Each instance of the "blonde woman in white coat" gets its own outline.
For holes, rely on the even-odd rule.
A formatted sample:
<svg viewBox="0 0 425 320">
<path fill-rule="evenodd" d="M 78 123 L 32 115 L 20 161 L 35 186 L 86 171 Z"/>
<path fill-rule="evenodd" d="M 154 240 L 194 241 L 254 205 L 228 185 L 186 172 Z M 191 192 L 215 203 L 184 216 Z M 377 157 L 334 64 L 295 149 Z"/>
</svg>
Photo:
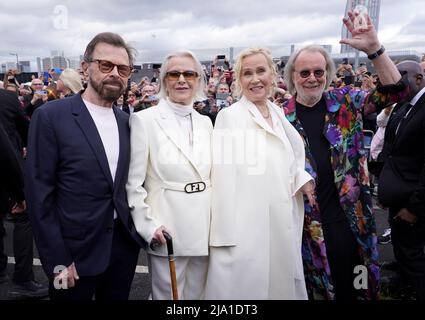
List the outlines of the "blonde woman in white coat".
<svg viewBox="0 0 425 320">
<path fill-rule="evenodd" d="M 270 52 L 263 48 L 250 48 L 241 52 L 235 66 L 236 86 L 242 93 L 242 99 L 218 114 L 213 134 L 212 205 L 212 216 L 210 238 L 210 260 L 206 290 L 206 299 L 307 299 L 301 253 L 301 245 L 304 209 L 303 202 L 303 192 L 307 194 L 312 204 L 314 200 L 312 177 L 304 170 L 305 157 L 302 139 L 285 117 L 280 108 L 268 100 L 273 88 L 276 75 Z"/>
<path fill-rule="evenodd" d="M 195 56 L 187 50 L 168 55 L 161 67 L 160 79 L 161 83 L 160 101 L 157 106 L 133 114 L 130 119 L 131 139 L 131 159 L 127 187 L 128 201 L 137 231 L 146 241 L 154 246 L 148 249 L 149 268 L 152 284 L 152 298 L 156 300 L 163 299 L 171 299 L 171 284 L 167 257 L 166 242 L 162 232 L 167 231 L 173 238 L 178 290 L 180 299 L 199 299 L 203 298 L 208 262 L 208 240 L 210 221 L 211 190 L 210 186 L 212 125 L 210 119 L 193 110 L 193 101 L 202 98 L 205 85 L 201 65 Z"/>
</svg>

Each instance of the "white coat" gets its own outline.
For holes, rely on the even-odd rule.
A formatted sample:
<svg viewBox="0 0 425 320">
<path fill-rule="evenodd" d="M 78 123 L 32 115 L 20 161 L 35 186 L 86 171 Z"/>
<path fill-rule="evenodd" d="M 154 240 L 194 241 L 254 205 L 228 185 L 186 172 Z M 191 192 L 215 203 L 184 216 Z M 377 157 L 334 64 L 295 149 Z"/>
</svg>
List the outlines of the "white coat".
<svg viewBox="0 0 425 320">
<path fill-rule="evenodd" d="M 303 142 L 298 133 L 287 120 L 280 108 L 268 101 L 268 106 L 275 121 L 282 123 L 281 130 L 273 130 L 263 118 L 254 104 L 243 97 L 240 101 L 220 112 L 217 117 L 213 133 L 212 206 L 212 216 L 210 238 L 210 261 L 207 279 L 206 299 L 307 299 L 303 270 L 301 247 L 304 210 L 302 195 L 299 189 L 312 178 L 304 169 L 305 157 Z M 231 157 L 226 153 L 225 149 L 233 150 Z"/>
<path fill-rule="evenodd" d="M 184 137 L 174 113 L 165 100 L 161 100 L 158 105 L 134 114 L 130 117 L 131 140 L 131 156 L 128 181 L 126 186 L 129 205 L 136 229 L 149 244 L 156 229 L 163 225 L 169 230 L 173 238 L 174 256 L 208 256 L 208 239 L 210 223 L 211 190 L 210 185 L 211 157 L 211 143 L 212 125 L 209 118 L 193 111 L 192 115 L 193 137 L 193 150 L 188 150 L 183 142 Z M 185 186 L 189 183 L 201 181 L 205 183 L 206 188 L 203 192 L 185 193 Z M 167 256 L 166 246 L 162 246 L 154 251 L 148 249 L 149 254 Z"/>
</svg>

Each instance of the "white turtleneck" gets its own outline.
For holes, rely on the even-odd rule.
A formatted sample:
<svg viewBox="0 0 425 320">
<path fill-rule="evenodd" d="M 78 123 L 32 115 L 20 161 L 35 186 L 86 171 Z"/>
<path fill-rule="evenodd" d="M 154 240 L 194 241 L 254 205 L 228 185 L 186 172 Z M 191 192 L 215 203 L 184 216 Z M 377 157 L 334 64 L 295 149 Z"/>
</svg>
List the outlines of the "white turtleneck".
<svg viewBox="0 0 425 320">
<path fill-rule="evenodd" d="M 172 102 L 167 96 L 166 100 L 168 105 L 171 109 L 175 115 L 180 128 L 184 138 L 183 142 L 189 151 L 192 152 L 193 146 L 193 128 L 192 121 L 193 103 L 186 105 L 182 105 Z"/>
</svg>

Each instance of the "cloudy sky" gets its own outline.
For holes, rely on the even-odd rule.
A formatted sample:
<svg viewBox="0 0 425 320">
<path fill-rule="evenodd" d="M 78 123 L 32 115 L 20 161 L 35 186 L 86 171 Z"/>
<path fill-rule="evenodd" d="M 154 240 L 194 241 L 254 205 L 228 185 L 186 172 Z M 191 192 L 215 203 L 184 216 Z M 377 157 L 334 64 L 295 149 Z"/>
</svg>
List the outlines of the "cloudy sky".
<svg viewBox="0 0 425 320">
<path fill-rule="evenodd" d="M 38 56 L 42 57 L 49 56 L 51 50 L 59 49 L 64 51 L 66 56 L 75 57 L 80 55 L 91 38 L 99 32 L 110 31 L 119 33 L 139 51 L 138 62 L 149 62 L 152 52 L 165 52 L 183 47 L 200 51 L 212 48 L 247 47 L 253 45 L 262 45 L 276 47 L 276 56 L 281 55 L 276 46 L 289 49 L 290 44 L 303 45 L 308 43 L 329 44 L 333 45 L 333 52 L 339 52 L 339 42 L 341 31 L 341 22 L 346 4 L 346 0 L 325 0 L 321 1 L 303 0 L 123 0 L 116 1 L 78 0 L 67 1 L 39 0 L 18 0 L 12 1 L 0 0 L 0 62 L 11 61 L 16 59 L 8 53 L 19 53 L 19 60 L 33 60 Z M 417 0 L 382 0 L 379 31 L 380 40 L 389 49 L 415 49 L 421 52 L 425 52 L 425 2 Z"/>
</svg>

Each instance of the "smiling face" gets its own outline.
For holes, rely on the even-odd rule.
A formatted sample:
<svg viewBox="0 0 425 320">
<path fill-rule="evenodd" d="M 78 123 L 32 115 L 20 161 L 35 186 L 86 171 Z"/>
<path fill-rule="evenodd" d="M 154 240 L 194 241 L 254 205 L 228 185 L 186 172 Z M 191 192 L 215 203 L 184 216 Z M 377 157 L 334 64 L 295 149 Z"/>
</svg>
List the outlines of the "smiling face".
<svg viewBox="0 0 425 320">
<path fill-rule="evenodd" d="M 298 56 L 294 64 L 293 78 L 294 84 L 297 94 L 297 101 L 305 105 L 314 104 L 320 100 L 326 85 L 326 61 L 323 55 L 318 52 L 303 51 Z M 306 71 L 310 72 L 309 76 L 305 78 L 301 76 Z M 325 71 L 321 76 L 317 76 L 319 70 Z"/>
<path fill-rule="evenodd" d="M 199 76 L 194 79 L 186 79 L 181 73 L 177 80 L 171 79 L 167 75 L 165 78 L 165 84 L 167 95 L 171 101 L 178 104 L 187 105 L 191 103 L 195 97 L 196 91 L 200 81 Z M 166 72 L 176 71 L 179 72 L 186 72 L 184 71 L 196 72 L 196 68 L 195 61 L 189 57 L 184 56 L 180 57 L 174 57 L 170 58 Z"/>
<path fill-rule="evenodd" d="M 242 61 L 240 76 L 240 83 L 243 95 L 249 100 L 254 103 L 264 103 L 270 94 L 273 81 L 273 74 L 266 58 L 261 52 L 245 57 Z"/>
</svg>

